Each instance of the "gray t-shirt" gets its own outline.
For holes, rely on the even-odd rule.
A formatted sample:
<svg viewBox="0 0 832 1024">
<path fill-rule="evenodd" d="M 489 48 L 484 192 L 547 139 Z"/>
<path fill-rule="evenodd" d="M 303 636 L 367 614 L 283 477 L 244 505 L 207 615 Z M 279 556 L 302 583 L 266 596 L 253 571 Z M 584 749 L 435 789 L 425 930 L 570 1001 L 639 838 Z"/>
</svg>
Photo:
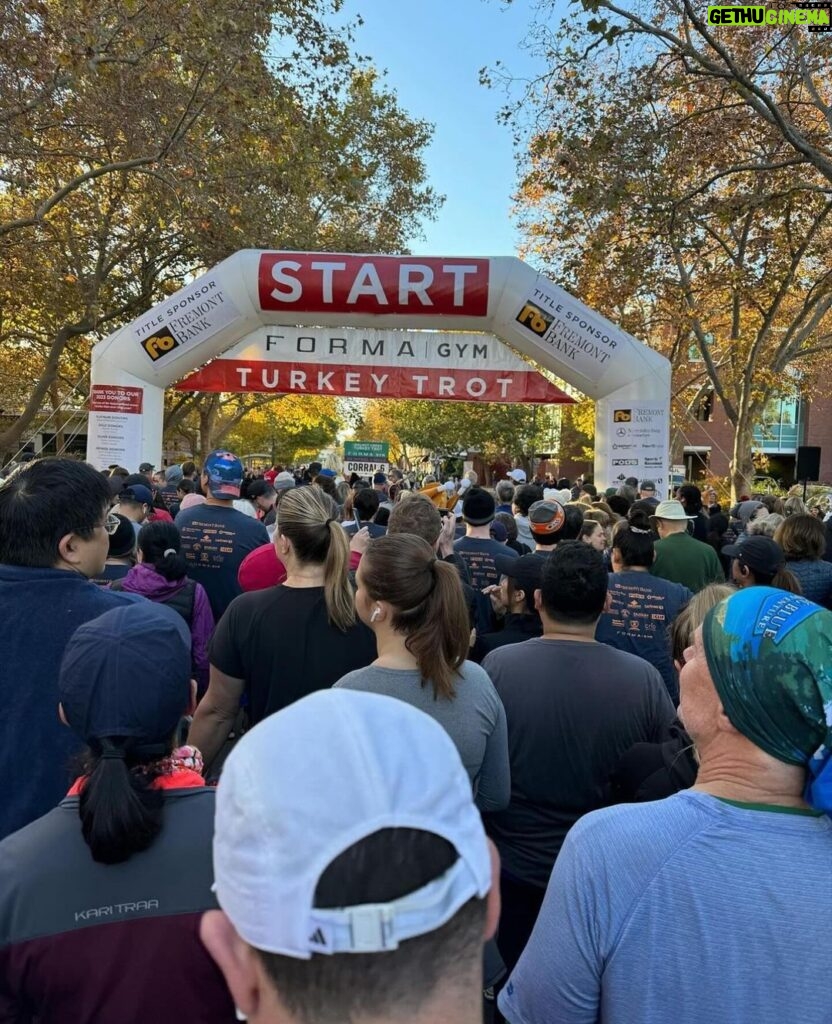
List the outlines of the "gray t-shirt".
<svg viewBox="0 0 832 1024">
<path fill-rule="evenodd" d="M 603 809 L 582 818 L 569 833 L 557 861 L 532 936 L 500 999 L 500 1009 L 511 1024 L 666 1024 L 689 1024 L 737 1022 L 821 1024 L 830 1020 L 829 951 L 825 925 L 832 916 L 832 824 L 829 817 L 758 809 L 759 805 L 733 805 L 701 792 L 686 791 L 656 802 Z"/>
<path fill-rule="evenodd" d="M 419 670 L 390 669 L 372 665 L 349 673 L 336 682 L 334 686 L 391 696 L 403 700 L 434 718 L 447 732 L 456 745 L 471 780 L 477 805 L 481 811 L 497 811 L 507 806 L 510 796 L 510 779 L 505 709 L 488 675 L 480 666 L 470 661 L 465 661 L 454 681 L 455 695 L 454 699 L 435 698 L 432 683 L 423 684 Z"/>
</svg>

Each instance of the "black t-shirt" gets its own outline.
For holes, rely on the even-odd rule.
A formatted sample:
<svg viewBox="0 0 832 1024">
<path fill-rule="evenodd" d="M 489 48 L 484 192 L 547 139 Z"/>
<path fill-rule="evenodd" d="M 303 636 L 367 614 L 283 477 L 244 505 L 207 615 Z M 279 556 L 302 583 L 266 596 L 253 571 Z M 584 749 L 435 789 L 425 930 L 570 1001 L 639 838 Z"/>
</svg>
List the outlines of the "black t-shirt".
<svg viewBox="0 0 832 1024">
<path fill-rule="evenodd" d="M 216 629 L 209 650 L 210 663 L 228 676 L 245 680 L 252 724 L 315 691 L 329 687 L 347 673 L 369 665 L 377 656 L 374 635 L 359 621 L 344 633 L 328 621 L 323 588 L 292 588 L 280 585 L 265 590 L 244 594 L 233 601 Z"/>
<path fill-rule="evenodd" d="M 219 621 L 231 601 L 242 592 L 237 580 L 238 568 L 247 554 L 270 541 L 266 528 L 255 519 L 231 507 L 200 504 L 179 512 L 175 524 L 180 531 L 183 552 L 188 566 L 188 576 L 203 586 L 209 598 L 215 621 Z"/>
<path fill-rule="evenodd" d="M 624 754 L 637 742 L 663 742 L 676 716 L 659 671 L 643 659 L 603 644 L 538 638 L 492 651 L 482 662 L 504 704 L 507 719 L 512 792 L 508 809 L 486 815 L 486 828 L 499 849 L 504 870 L 518 880 L 544 888 L 568 830 L 584 814 L 611 802 L 611 778 Z"/>
</svg>

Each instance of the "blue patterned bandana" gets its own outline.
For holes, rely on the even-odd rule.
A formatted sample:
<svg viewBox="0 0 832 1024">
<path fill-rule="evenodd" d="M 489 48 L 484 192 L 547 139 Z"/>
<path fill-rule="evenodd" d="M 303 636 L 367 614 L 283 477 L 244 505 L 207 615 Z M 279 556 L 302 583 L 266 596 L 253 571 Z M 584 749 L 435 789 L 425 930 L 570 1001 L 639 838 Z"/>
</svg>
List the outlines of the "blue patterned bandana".
<svg viewBox="0 0 832 1024">
<path fill-rule="evenodd" d="M 804 598 L 773 588 L 755 586 L 739 591 L 712 609 L 704 619 L 702 636 L 708 666 L 726 714 L 737 730 L 772 756 L 785 763 L 805 766 L 809 772 L 805 800 L 817 809 L 832 813 L 832 613 Z"/>
</svg>

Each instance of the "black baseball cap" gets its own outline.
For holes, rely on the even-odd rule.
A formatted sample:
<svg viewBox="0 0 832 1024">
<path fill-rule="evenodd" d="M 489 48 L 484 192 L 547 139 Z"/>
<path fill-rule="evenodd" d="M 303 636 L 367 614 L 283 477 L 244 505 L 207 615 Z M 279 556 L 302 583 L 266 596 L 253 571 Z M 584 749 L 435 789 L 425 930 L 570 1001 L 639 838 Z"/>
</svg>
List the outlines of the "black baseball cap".
<svg viewBox="0 0 832 1024">
<path fill-rule="evenodd" d="M 154 471 L 155 467 L 154 465 L 148 462 L 143 462 L 139 467 L 139 473 L 145 473 Z"/>
<path fill-rule="evenodd" d="M 782 549 L 775 541 L 768 537 L 761 535 L 753 535 L 745 538 L 741 543 L 725 545 L 720 552 L 729 557 L 738 559 L 741 564 L 754 571 L 772 576 L 785 567 L 785 557 Z"/>
<path fill-rule="evenodd" d="M 502 577 L 506 576 L 514 580 L 517 586 L 525 592 L 527 597 L 541 587 L 543 570 L 550 557 L 548 553 L 537 552 L 517 557 L 512 557 L 508 555 L 498 555 L 494 557 L 495 566 Z"/>
</svg>

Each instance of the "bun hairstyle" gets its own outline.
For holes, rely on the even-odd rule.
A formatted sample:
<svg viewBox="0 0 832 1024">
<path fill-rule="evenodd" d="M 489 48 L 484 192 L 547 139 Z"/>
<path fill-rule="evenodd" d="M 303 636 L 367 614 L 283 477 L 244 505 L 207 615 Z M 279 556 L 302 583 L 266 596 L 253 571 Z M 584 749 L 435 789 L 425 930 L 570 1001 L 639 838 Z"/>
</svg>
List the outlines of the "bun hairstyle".
<svg viewBox="0 0 832 1024">
<path fill-rule="evenodd" d="M 181 552 L 181 538 L 178 528 L 172 523 L 165 521 L 156 521 L 144 525 L 139 532 L 137 545 L 144 562 L 151 564 L 158 573 L 171 582 L 185 578 L 187 571 L 187 564 Z"/>
<path fill-rule="evenodd" d="M 629 510 L 627 519 L 617 524 L 613 535 L 612 548 L 618 552 L 624 566 L 629 566 L 649 568 L 654 564 L 654 537 L 649 516 L 643 508 L 634 507 Z"/>
<path fill-rule="evenodd" d="M 392 627 L 406 636 L 405 647 L 416 658 L 423 684 L 432 683 L 435 698 L 451 699 L 455 696 L 454 675 L 468 656 L 470 627 L 467 609 L 458 573 L 455 566 L 437 559 L 432 547 L 421 537 L 402 533 L 382 536 L 374 540 L 362 558 L 361 568 L 362 584 L 371 599 L 388 603 L 393 608 Z"/>
<path fill-rule="evenodd" d="M 325 574 L 324 587 L 329 622 L 344 632 L 355 623 L 354 594 L 348 578 L 349 558 L 349 542 L 346 533 L 338 521 L 338 510 L 333 500 L 318 487 L 304 486 L 286 492 L 280 503 L 277 532 L 291 542 L 296 558 L 302 563 L 324 565 Z"/>
</svg>

